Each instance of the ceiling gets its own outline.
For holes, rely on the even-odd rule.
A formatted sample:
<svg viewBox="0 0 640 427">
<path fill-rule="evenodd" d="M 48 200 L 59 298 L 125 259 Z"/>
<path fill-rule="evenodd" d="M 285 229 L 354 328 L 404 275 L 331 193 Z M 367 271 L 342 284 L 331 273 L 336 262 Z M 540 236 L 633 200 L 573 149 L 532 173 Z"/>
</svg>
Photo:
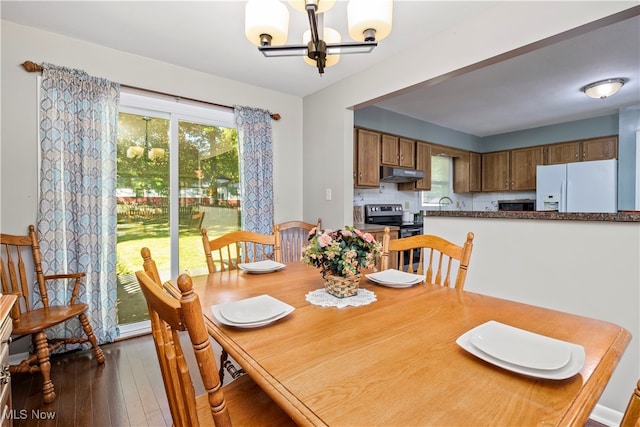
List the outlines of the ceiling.
<svg viewBox="0 0 640 427">
<path fill-rule="evenodd" d="M 244 36 L 244 1 L 199 1 L 191 2 L 149 1 L 136 2 L 80 1 L 1 1 L 0 5 L 2 19 L 56 33 L 164 62 L 302 97 L 310 94 L 407 50 L 415 49 L 428 38 L 492 7 L 500 2 L 394 1 L 393 31 L 371 54 L 343 55 L 337 65 L 326 69 L 322 77 L 299 57 L 264 58 Z M 613 113 L 622 107 L 640 103 L 640 18 L 636 17 L 436 84 L 424 85 L 377 102 L 375 106 L 477 136 L 485 136 Z M 631 81 L 616 96 L 603 100 L 591 100 L 579 91 L 580 87 L 593 81 L 611 77 L 627 77 Z M 349 42 L 346 28 L 346 1 L 339 1 L 325 16 L 325 25 L 338 29 Z M 305 15 L 289 7 L 291 17 L 288 44 L 298 44 L 308 24 Z M 25 60 L 44 61 L 48 58 L 25 58 Z"/>
</svg>

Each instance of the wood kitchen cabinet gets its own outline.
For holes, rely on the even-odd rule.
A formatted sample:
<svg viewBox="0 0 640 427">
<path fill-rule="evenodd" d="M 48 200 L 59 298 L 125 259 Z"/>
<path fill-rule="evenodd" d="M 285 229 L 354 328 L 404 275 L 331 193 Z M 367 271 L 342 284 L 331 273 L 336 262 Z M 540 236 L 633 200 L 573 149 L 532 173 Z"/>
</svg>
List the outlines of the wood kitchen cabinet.
<svg viewBox="0 0 640 427">
<path fill-rule="evenodd" d="M 430 144 L 420 141 L 416 141 L 416 157 L 415 168 L 424 172 L 424 178 L 415 182 L 403 183 L 398 183 L 398 190 L 403 191 L 413 191 L 411 190 L 427 191 L 431 189 L 431 148 Z"/>
<path fill-rule="evenodd" d="M 469 155 L 470 166 L 469 175 L 469 192 L 478 192 L 482 190 L 482 170 L 481 155 L 478 153 L 470 152 Z"/>
<path fill-rule="evenodd" d="M 549 145 L 545 146 L 546 154 L 546 159 L 545 164 L 549 165 L 582 161 L 606 160 L 607 159 L 617 158 L 618 146 L 618 136 L 610 136 L 608 137 L 601 137 L 584 140 L 571 141 Z"/>
<path fill-rule="evenodd" d="M 536 182 L 536 167 L 543 164 L 544 155 L 544 151 L 542 146 L 487 153 L 482 154 L 482 191 L 488 192 L 493 191 L 512 191 L 535 190 Z"/>
<path fill-rule="evenodd" d="M 567 163 L 580 161 L 581 150 L 580 141 L 572 141 L 563 143 L 548 145 L 546 148 L 547 155 L 545 164 L 549 165 Z"/>
<path fill-rule="evenodd" d="M 415 168 L 415 141 L 410 139 L 400 137 L 391 135 L 383 134 L 382 136 L 381 149 L 381 165 L 397 166 L 411 169 Z"/>
<path fill-rule="evenodd" d="M 532 190 L 536 190 L 536 173 L 538 165 L 543 165 L 544 155 L 544 151 L 542 146 L 536 146 L 527 148 L 511 150 L 510 169 L 510 190 L 515 191 Z"/>
<path fill-rule="evenodd" d="M 356 132 L 355 148 L 354 153 L 355 159 L 354 166 L 354 187 L 379 187 L 380 171 L 380 160 L 381 134 L 359 128 Z"/>
<path fill-rule="evenodd" d="M 453 189 L 454 193 L 460 193 L 477 192 L 481 191 L 482 187 L 481 155 L 473 152 L 465 152 L 453 158 L 453 165 L 454 169 L 453 176 Z"/>
<path fill-rule="evenodd" d="M 509 171 L 510 167 L 510 151 L 498 151 L 500 152 L 482 153 L 482 192 L 499 191 L 505 191 L 509 190 L 510 175 Z"/>
<path fill-rule="evenodd" d="M 617 158 L 618 154 L 618 137 L 616 136 L 596 138 L 581 141 L 581 160 L 584 161 L 603 160 Z"/>
</svg>

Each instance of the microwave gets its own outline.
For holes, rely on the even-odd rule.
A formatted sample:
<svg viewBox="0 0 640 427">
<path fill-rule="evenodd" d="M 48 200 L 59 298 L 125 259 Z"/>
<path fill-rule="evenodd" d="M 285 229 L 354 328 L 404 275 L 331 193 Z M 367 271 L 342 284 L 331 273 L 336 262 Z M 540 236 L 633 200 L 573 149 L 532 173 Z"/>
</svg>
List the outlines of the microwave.
<svg viewBox="0 0 640 427">
<path fill-rule="evenodd" d="M 533 200 L 505 200 L 501 201 L 498 201 L 498 211 L 535 211 L 536 209 L 535 205 L 537 201 Z"/>
</svg>

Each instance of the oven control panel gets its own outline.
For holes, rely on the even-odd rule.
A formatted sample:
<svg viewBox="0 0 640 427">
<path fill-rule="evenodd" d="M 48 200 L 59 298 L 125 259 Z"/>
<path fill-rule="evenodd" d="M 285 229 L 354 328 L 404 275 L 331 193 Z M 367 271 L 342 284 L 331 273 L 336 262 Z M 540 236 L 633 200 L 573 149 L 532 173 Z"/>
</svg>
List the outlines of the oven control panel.
<svg viewBox="0 0 640 427">
<path fill-rule="evenodd" d="M 365 217 L 380 216 L 402 216 L 403 209 L 401 204 L 366 204 L 365 207 Z"/>
</svg>

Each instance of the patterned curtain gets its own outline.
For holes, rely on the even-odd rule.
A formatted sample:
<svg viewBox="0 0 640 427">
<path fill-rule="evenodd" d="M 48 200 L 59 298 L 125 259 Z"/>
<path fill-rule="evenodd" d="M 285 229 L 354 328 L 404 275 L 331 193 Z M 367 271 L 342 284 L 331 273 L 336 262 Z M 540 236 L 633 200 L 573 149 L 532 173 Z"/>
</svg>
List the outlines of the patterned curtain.
<svg viewBox="0 0 640 427">
<path fill-rule="evenodd" d="M 271 235 L 273 224 L 273 160 L 271 118 L 270 113 L 264 110 L 235 106 L 234 111 L 235 122 L 238 132 L 240 164 L 240 184 L 242 203 L 242 229 Z"/>
<path fill-rule="evenodd" d="M 118 334 L 116 303 L 117 296 L 116 279 L 116 146 L 120 84 L 87 75 L 84 71 L 43 64 L 40 112 L 41 167 L 39 211 L 37 227 L 41 245 L 44 273 L 85 272 L 86 276 L 77 299 L 89 305 L 88 316 L 100 344 L 113 341 Z M 52 333 L 62 337 L 85 336 L 79 322 L 75 319 L 52 329 Z M 54 292 L 48 292 L 51 305 L 68 303 L 70 290 L 60 282 Z M 38 299 L 34 305 L 42 304 Z"/>
</svg>

